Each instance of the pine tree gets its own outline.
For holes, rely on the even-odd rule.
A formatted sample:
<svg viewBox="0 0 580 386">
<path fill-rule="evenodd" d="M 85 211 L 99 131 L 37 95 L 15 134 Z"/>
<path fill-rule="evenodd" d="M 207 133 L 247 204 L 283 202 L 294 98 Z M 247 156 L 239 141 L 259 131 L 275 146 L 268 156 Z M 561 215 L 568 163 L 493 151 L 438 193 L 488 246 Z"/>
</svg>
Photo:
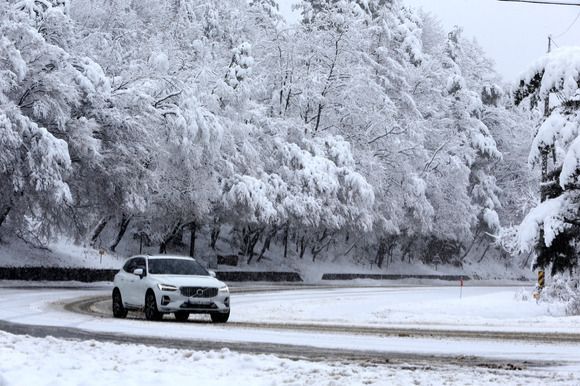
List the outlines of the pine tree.
<svg viewBox="0 0 580 386">
<path fill-rule="evenodd" d="M 580 241 L 580 209 L 578 204 L 580 200 L 579 180 L 580 174 L 580 80 L 580 49 L 574 47 L 555 50 L 536 60 L 526 72 L 522 73 L 519 86 L 515 91 L 515 103 L 521 104 L 528 100 L 530 106 L 543 110 L 543 116 L 539 122 L 530 153 L 530 162 L 542 165 L 542 202 L 528 213 L 519 228 L 521 249 L 525 250 L 534 245 L 537 256 L 534 267 L 544 269 L 550 267 L 553 274 L 577 269 L 579 262 L 576 251 Z"/>
</svg>

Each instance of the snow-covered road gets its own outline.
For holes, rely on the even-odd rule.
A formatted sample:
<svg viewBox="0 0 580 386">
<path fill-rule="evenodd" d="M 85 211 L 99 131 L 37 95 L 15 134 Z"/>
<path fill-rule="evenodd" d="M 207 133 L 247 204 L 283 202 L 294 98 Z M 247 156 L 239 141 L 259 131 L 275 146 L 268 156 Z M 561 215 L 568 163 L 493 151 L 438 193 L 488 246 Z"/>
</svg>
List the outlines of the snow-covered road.
<svg viewBox="0 0 580 386">
<path fill-rule="evenodd" d="M 576 340 L 580 340 L 580 318 L 567 317 L 554 305 L 514 300 L 516 289 L 504 287 L 480 287 L 464 289 L 461 300 L 457 288 L 447 287 L 387 288 L 335 288 L 243 293 L 233 293 L 232 298 L 233 310 L 229 324 L 193 323 L 208 318 L 191 316 L 189 323 L 153 323 L 143 320 L 137 312 L 124 321 L 111 318 L 109 301 L 96 302 L 92 307 L 98 317 L 64 311 L 64 305 L 80 298 L 109 297 L 110 287 L 98 287 L 82 289 L 0 289 L 1 320 L 21 324 L 72 327 L 88 331 L 117 333 L 141 336 L 162 337 L 221 342 L 267 343 L 380 352 L 454 356 L 462 355 L 525 361 L 550 360 L 580 362 L 580 346 Z M 520 339 L 507 343 L 494 340 L 432 337 L 398 332 L 402 330 L 416 330 L 470 332 L 496 332 L 519 333 Z M 559 335 L 571 337 L 570 342 L 548 342 L 544 334 L 551 334 L 555 339 Z M 529 337 L 529 341 L 521 339 L 522 335 Z"/>
<path fill-rule="evenodd" d="M 93 315 L 67 311 L 64 306 L 79 299 L 97 299 L 109 296 L 111 288 L 107 285 L 86 288 L 16 289 L 8 287 L 0 288 L 0 320 L 16 324 L 73 328 L 95 333 L 110 333 L 164 339 L 179 339 L 193 342 L 210 341 L 226 347 L 239 344 L 298 346 L 314 350 L 345 350 L 372 353 L 388 358 L 419 356 L 423 358 L 434 357 L 455 358 L 459 364 L 462 358 L 476 358 L 481 362 L 525 364 L 529 367 L 546 366 L 580 377 L 580 317 L 566 317 L 559 305 L 516 300 L 517 289 L 512 287 L 464 287 L 460 299 L 459 289 L 454 287 L 368 288 L 334 288 L 238 293 L 232 293 L 232 316 L 226 325 L 213 325 L 206 316 L 192 317 L 185 323 L 177 323 L 168 315 L 163 323 L 147 322 L 138 314 L 130 314 L 127 320 L 112 319 L 109 300 L 95 301 L 92 307 Z M 466 338 L 469 332 L 487 332 L 513 334 L 517 339 L 500 340 Z M 458 336 L 444 338 L 433 331 L 456 331 Z M 404 329 L 411 331 L 428 331 L 428 334 L 399 333 Z M 562 335 L 563 341 L 551 339 Z"/>
</svg>

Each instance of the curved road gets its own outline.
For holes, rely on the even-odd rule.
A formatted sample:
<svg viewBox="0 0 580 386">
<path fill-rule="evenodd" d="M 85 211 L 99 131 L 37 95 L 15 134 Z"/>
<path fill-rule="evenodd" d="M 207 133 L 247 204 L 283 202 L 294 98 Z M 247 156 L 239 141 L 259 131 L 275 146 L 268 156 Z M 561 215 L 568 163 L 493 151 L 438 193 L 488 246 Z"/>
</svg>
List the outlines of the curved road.
<svg viewBox="0 0 580 386">
<path fill-rule="evenodd" d="M 330 288 L 287 290 L 278 287 L 234 288 L 232 296 L 233 312 L 231 321 L 224 325 L 215 325 L 203 318 L 191 318 L 186 323 L 178 322 L 168 316 L 161 322 L 148 322 L 138 313 L 130 313 L 126 320 L 113 319 L 110 309 L 110 288 L 106 286 L 76 288 L 0 288 L 0 329 L 13 333 L 43 337 L 49 335 L 61 338 L 90 339 L 198 350 L 218 350 L 224 347 L 240 352 L 269 353 L 283 356 L 309 358 L 314 360 L 341 359 L 360 360 L 384 363 L 402 362 L 420 365 L 433 362 L 470 366 L 476 365 L 503 368 L 517 368 L 580 363 L 578 348 L 580 337 L 578 330 L 567 332 L 508 330 L 491 327 L 471 326 L 455 328 L 436 323 L 405 325 L 370 325 L 356 320 L 336 322 L 337 318 L 312 320 L 298 313 L 308 314 L 309 306 L 316 305 L 323 310 L 349 307 L 349 302 L 362 303 L 367 302 L 376 303 L 387 295 L 392 298 L 400 297 L 402 303 L 415 292 L 425 290 L 420 288 L 360 288 L 344 289 Z M 280 311 L 280 307 L 293 309 L 297 316 L 289 321 L 266 317 Z M 234 317 L 236 308 L 250 310 L 238 317 Z M 444 294 L 446 290 L 428 289 Z"/>
</svg>

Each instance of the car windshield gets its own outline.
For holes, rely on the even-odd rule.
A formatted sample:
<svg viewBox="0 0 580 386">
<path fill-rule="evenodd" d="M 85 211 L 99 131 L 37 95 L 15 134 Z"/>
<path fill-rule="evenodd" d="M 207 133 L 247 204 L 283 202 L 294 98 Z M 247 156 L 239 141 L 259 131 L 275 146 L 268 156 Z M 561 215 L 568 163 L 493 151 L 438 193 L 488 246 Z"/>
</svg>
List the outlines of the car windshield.
<svg viewBox="0 0 580 386">
<path fill-rule="evenodd" d="M 168 258 L 166 259 L 149 259 L 148 267 L 150 274 L 173 275 L 192 275 L 209 276 L 208 271 L 203 268 L 200 264 L 193 260 L 173 259 Z"/>
</svg>

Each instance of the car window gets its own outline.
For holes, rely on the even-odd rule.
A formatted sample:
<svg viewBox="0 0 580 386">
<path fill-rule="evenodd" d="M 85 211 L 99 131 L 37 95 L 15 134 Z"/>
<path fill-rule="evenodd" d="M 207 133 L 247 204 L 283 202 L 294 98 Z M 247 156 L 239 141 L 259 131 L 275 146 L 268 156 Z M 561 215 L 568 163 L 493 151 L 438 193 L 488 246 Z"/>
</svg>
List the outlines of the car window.
<svg viewBox="0 0 580 386">
<path fill-rule="evenodd" d="M 146 268 L 146 265 L 145 258 L 141 257 L 137 258 L 135 258 L 135 263 L 136 265 L 134 269 L 133 267 L 133 270 L 138 268 L 142 268 L 145 272 Z"/>
<path fill-rule="evenodd" d="M 125 264 L 123 267 L 123 270 L 129 273 L 132 273 L 135 268 L 135 259 L 129 259 Z"/>
<path fill-rule="evenodd" d="M 141 257 L 137 257 L 139 258 L 133 258 L 127 261 L 123 267 L 123 270 L 129 273 L 133 273 L 135 269 L 139 268 L 143 268 L 145 271 L 145 259 Z"/>
<path fill-rule="evenodd" d="M 209 276 L 208 271 L 203 268 L 200 264 L 193 260 L 171 259 L 149 259 L 149 274 L 154 274 L 186 275 L 192 275 Z"/>
</svg>

